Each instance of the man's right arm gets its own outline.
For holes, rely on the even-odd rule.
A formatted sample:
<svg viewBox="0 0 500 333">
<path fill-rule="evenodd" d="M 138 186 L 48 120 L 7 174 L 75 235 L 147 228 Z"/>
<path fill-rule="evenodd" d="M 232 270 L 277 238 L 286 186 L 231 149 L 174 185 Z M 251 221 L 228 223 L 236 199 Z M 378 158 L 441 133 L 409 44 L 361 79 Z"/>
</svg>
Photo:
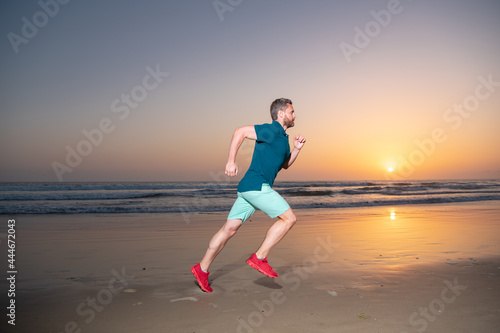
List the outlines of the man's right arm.
<svg viewBox="0 0 500 333">
<path fill-rule="evenodd" d="M 257 140 L 257 136 L 254 125 L 249 125 L 251 126 L 246 126 L 240 127 L 236 129 L 231 140 L 229 151 L 228 161 L 226 167 L 225 174 L 231 177 L 238 175 L 238 168 L 235 162 L 237 153 L 241 145 L 245 138 L 253 140 Z"/>
</svg>

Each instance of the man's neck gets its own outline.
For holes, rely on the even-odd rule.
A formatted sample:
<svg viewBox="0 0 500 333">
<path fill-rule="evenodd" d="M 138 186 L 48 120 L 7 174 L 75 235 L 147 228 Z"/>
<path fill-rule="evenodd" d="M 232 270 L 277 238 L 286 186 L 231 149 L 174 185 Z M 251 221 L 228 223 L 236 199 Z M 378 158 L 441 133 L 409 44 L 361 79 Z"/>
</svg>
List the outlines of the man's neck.
<svg viewBox="0 0 500 333">
<path fill-rule="evenodd" d="M 282 120 L 278 119 L 276 121 L 282 126 L 285 131 L 287 130 L 287 126 L 285 125 L 284 124 Z"/>
</svg>

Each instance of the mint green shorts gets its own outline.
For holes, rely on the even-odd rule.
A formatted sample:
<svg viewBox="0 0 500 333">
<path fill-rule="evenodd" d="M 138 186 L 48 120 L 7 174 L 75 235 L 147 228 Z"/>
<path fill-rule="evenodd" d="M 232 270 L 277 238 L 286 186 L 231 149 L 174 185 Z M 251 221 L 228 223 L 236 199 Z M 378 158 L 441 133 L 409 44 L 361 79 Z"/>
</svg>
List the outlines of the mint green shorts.
<svg viewBox="0 0 500 333">
<path fill-rule="evenodd" d="M 272 218 L 278 217 L 289 209 L 290 207 L 286 201 L 281 196 L 281 195 L 274 190 L 267 184 L 263 184 L 261 190 L 262 191 L 253 191 L 239 192 L 237 193 L 238 197 L 234 203 L 230 211 L 227 220 L 236 219 L 241 219 L 243 224 L 258 208 Z"/>
</svg>

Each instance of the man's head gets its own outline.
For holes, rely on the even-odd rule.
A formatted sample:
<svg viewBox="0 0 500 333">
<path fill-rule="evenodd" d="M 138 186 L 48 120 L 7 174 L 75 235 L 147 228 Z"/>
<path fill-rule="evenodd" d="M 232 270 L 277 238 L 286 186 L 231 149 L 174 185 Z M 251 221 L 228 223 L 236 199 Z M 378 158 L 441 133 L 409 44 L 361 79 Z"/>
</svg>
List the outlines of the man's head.
<svg viewBox="0 0 500 333">
<path fill-rule="evenodd" d="M 294 126 L 295 115 L 291 100 L 284 98 L 279 98 L 274 101 L 271 105 L 270 110 L 271 118 L 281 123 L 284 127 L 286 129 Z"/>
</svg>

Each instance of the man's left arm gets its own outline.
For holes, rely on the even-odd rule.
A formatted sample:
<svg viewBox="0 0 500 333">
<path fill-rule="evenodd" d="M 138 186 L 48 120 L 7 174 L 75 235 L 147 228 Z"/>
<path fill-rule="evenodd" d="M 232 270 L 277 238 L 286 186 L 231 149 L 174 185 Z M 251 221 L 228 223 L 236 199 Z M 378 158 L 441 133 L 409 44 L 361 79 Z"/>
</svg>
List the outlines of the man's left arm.
<svg viewBox="0 0 500 333">
<path fill-rule="evenodd" d="M 283 166 L 284 169 L 287 169 L 293 164 L 297 157 L 300 151 L 304 145 L 306 141 L 306 140 L 303 136 L 299 135 L 295 136 L 294 137 L 294 148 L 291 153 L 289 157 L 285 162 Z"/>
</svg>

